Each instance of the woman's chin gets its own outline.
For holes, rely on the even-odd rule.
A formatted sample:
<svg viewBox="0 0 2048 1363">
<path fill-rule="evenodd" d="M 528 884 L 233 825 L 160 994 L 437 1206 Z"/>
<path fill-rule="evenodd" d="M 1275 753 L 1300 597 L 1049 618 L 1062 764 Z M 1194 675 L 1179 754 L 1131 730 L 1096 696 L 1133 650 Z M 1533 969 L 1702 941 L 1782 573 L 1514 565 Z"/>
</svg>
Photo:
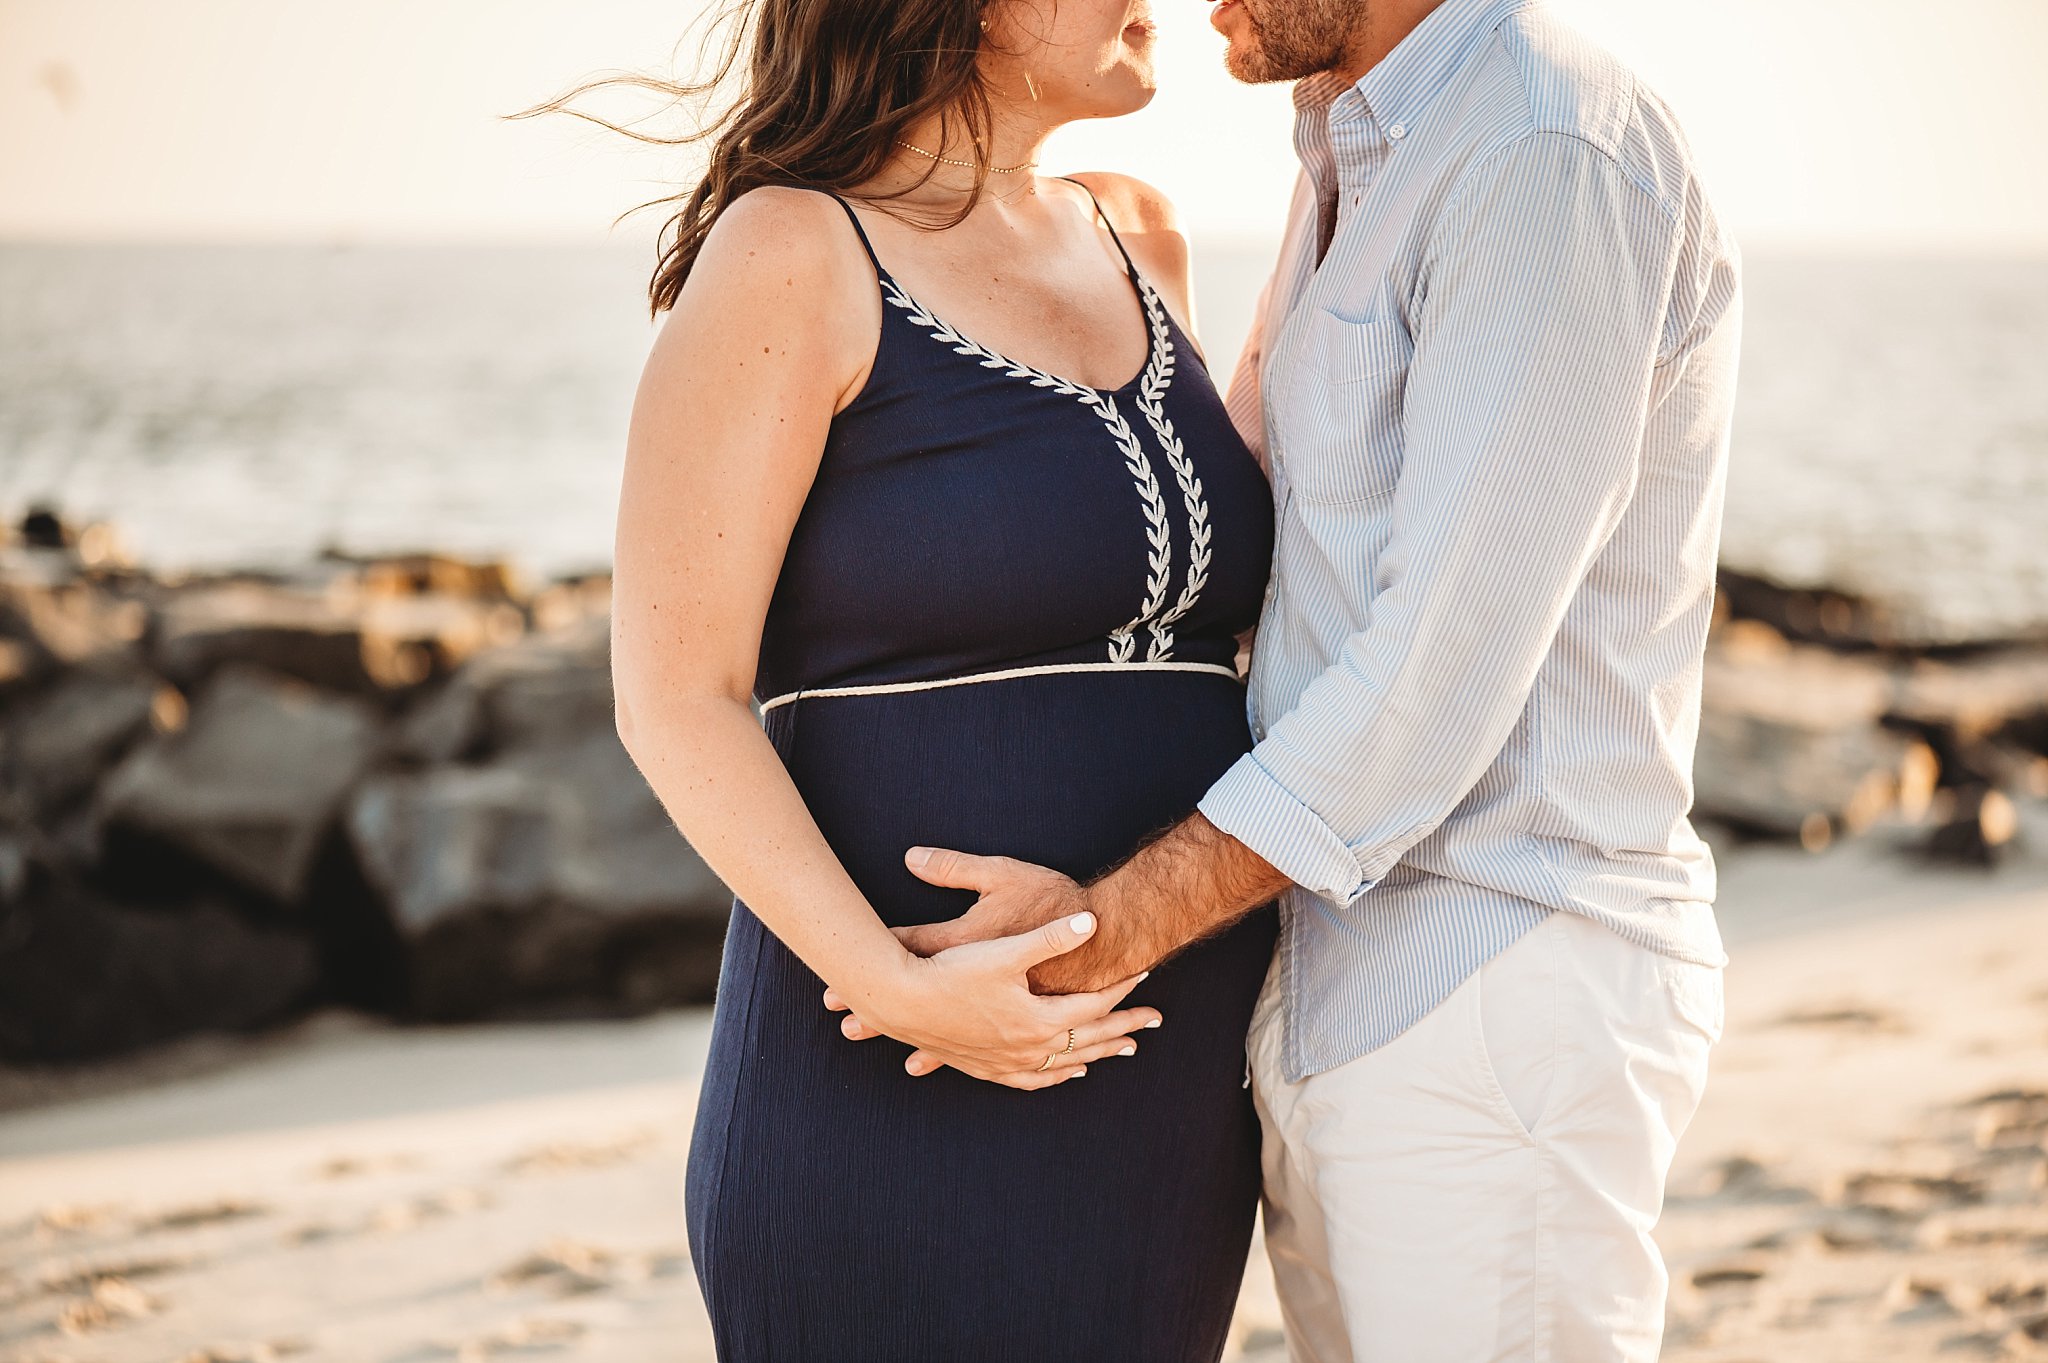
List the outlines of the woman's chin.
<svg viewBox="0 0 2048 1363">
<path fill-rule="evenodd" d="M 1157 80 L 1152 60 L 1149 51 L 1141 55 L 1135 55 L 1118 74 L 1117 92 L 1121 99 L 1118 114 L 1132 113 L 1142 109 L 1151 103 L 1157 92 Z"/>
</svg>

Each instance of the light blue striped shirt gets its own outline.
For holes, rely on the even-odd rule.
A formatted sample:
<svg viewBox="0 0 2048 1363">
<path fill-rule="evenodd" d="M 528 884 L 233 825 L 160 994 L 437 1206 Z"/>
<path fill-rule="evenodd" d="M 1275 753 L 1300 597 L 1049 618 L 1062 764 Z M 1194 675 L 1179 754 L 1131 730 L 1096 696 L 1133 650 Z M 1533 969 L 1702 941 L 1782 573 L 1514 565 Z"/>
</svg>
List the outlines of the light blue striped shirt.
<svg viewBox="0 0 2048 1363">
<path fill-rule="evenodd" d="M 1739 327 L 1736 250 L 1711 211 L 1672 113 L 1631 72 L 1530 0 L 1448 0 L 1356 85 L 1314 76 L 1295 89 L 1300 178 L 1286 242 L 1230 394 L 1232 410 L 1273 477 L 1277 524 L 1274 570 L 1253 653 L 1248 705 L 1256 746 L 1207 792 L 1200 810 L 1297 882 L 1282 900 L 1283 1064 L 1290 1080 L 1332 1068 L 1393 1040 L 1550 911 L 1578 912 L 1655 951 L 1716 966 L 1725 961 L 1712 912 L 1713 857 L 1688 822 L 1704 643 L 1711 613 Z"/>
</svg>

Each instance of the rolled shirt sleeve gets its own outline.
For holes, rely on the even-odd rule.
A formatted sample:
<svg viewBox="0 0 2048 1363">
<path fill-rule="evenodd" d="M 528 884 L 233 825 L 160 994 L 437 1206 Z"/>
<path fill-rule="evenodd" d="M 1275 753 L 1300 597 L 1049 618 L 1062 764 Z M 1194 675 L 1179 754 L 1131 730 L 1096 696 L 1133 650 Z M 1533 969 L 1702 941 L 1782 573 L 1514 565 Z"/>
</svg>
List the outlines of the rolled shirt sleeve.
<svg viewBox="0 0 2048 1363">
<path fill-rule="evenodd" d="M 1355 589 L 1370 615 L 1265 737 L 1213 785 L 1198 808 L 1304 888 L 1341 907 L 1353 904 L 1457 807 L 1496 759 L 1512 734 L 1572 601 L 1633 494 L 1680 228 L 1670 213 L 1603 151 L 1575 135 L 1535 131 L 1491 154 L 1463 176 L 1431 232 L 1409 317 L 1414 347 L 1404 387 L 1402 463 L 1374 582 Z"/>
</svg>

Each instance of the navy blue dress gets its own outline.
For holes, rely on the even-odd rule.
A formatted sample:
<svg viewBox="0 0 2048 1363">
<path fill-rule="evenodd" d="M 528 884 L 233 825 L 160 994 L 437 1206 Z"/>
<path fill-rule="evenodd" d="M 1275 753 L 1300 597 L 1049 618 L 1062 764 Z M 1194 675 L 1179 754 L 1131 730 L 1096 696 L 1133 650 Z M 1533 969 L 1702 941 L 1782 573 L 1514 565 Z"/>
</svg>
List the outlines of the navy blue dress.
<svg viewBox="0 0 2048 1363">
<path fill-rule="evenodd" d="M 768 611 L 756 686 L 766 730 L 829 843 L 885 922 L 902 926 L 959 916 L 974 896 L 917 881 L 901 858 L 914 843 L 1020 857 L 1084 879 L 1124 859 L 1146 835 L 1179 820 L 1250 744 L 1234 637 L 1257 619 L 1272 551 L 1272 509 L 1266 479 L 1233 430 L 1201 360 L 1126 253 L 1151 338 L 1144 370 L 1117 390 L 1094 390 L 999 356 L 925 309 L 875 261 L 884 307 L 877 352 L 865 388 L 835 419 Z M 1041 1092 L 1017 1091 L 946 1070 L 913 1079 L 895 1040 L 847 1041 L 820 1002 L 823 984 L 741 903 L 734 904 L 685 1188 L 690 1242 L 721 1358 L 728 1363 L 1190 1363 L 1220 1356 L 1239 1288 L 1260 1184 L 1257 1123 L 1244 1082 L 1246 1027 L 1276 936 L 1270 906 L 1165 963 L 1130 996 L 1165 1015 L 1132 1057 L 1095 1062 L 1084 1077 Z"/>
</svg>

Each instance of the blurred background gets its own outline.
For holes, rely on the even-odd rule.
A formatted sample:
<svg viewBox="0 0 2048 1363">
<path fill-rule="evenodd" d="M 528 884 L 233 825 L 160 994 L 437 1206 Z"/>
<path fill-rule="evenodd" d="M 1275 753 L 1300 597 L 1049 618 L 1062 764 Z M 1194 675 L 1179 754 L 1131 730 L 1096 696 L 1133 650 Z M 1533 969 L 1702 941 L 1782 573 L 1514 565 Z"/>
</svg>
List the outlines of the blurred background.
<svg viewBox="0 0 2048 1363">
<path fill-rule="evenodd" d="M 606 641 L 609 554 L 628 405 L 651 334 L 643 293 L 663 210 L 612 220 L 689 182 L 693 158 L 561 119 L 503 120 L 597 72 L 694 70 L 698 1 L 0 0 L 0 1357 L 36 1360 L 710 1358 L 680 1222 L 680 1176 L 727 898 L 665 818 L 612 734 Z M 1661 1236 L 1675 1271 L 1669 1359 L 2048 1358 L 2048 157 L 2048 7 L 2039 0 L 1550 0 L 1638 67 L 1678 109 L 1747 264 L 1748 317 L 1699 773 L 1699 817 L 1720 858 L 1732 1019 L 1707 1104 L 1683 1147 Z M 1226 373 L 1274 250 L 1294 174 L 1287 90 L 1235 85 L 1196 0 L 1159 0 L 1161 94 L 1142 115 L 1063 131 L 1048 170 L 1120 169 L 1166 189 L 1192 228 L 1203 346 Z M 1231 1356 L 1279 1359 L 1278 1313 L 1255 1255 Z M 656 106 L 601 100 L 604 112 L 679 126 Z"/>
</svg>

